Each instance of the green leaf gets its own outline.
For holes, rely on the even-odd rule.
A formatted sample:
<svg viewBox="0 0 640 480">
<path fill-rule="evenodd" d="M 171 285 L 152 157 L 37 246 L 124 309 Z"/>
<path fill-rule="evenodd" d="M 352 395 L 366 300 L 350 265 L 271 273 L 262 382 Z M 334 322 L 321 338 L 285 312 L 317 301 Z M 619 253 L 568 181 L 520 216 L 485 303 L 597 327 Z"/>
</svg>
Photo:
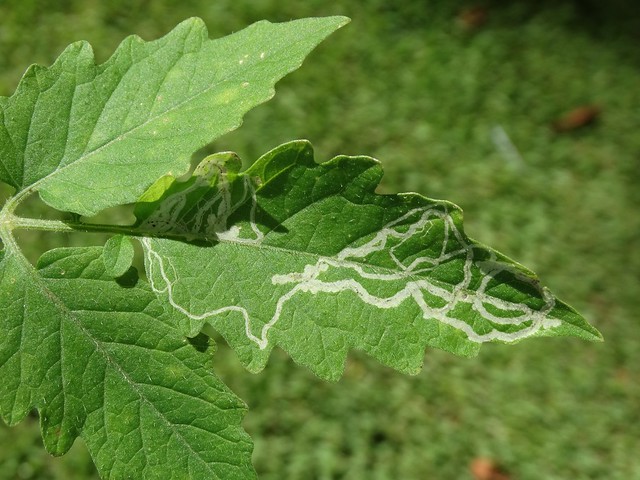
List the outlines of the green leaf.
<svg viewBox="0 0 640 480">
<path fill-rule="evenodd" d="M 250 371 L 262 370 L 273 347 L 278 346 L 322 377 L 336 380 L 341 374 L 350 348 L 361 349 L 385 364 L 404 372 L 417 373 L 422 366 L 425 347 L 440 348 L 462 356 L 475 355 L 484 341 L 515 342 L 527 337 L 572 335 L 590 340 L 600 339 L 600 334 L 572 309 L 550 293 L 529 270 L 465 236 L 460 209 L 451 203 L 431 200 L 416 194 L 380 195 L 374 193 L 382 174 L 378 161 L 367 157 L 338 157 L 324 164 L 315 164 L 310 144 L 302 141 L 285 144 L 263 156 L 246 172 L 238 173 L 240 163 L 231 153 L 218 154 L 205 160 L 190 179 L 182 183 L 165 177 L 151 188 L 136 210 L 139 228 L 158 235 L 181 234 L 192 242 L 153 238 L 143 239 L 148 277 L 157 296 L 184 315 L 180 326 L 186 334 L 196 335 L 207 322 L 224 335 Z"/>
<path fill-rule="evenodd" d="M 130 239 L 123 235 L 116 235 L 108 240 L 104 246 L 103 259 L 106 274 L 114 278 L 124 275 L 131 266 L 134 256 L 134 248 Z"/>
<path fill-rule="evenodd" d="M 203 336 L 187 341 L 175 328 L 177 312 L 163 308 L 147 284 L 139 280 L 133 268 L 116 282 L 105 270 L 101 247 L 53 249 L 42 256 L 36 269 L 9 249 L 0 256 L 1 316 L 0 321 L 0 412 L 9 425 L 17 424 L 33 407 L 39 411 L 45 445 L 48 451 L 57 455 L 65 453 L 79 434 L 85 442 L 103 478 L 140 478 L 243 479 L 256 477 L 251 464 L 251 442 L 240 426 L 246 407 L 212 374 L 211 347 Z"/>
<path fill-rule="evenodd" d="M 16 188 L 18 194 L 38 191 L 45 202 L 59 210 L 91 215 L 107 207 L 133 202 L 159 177 L 169 172 L 179 175 L 188 169 L 191 153 L 239 125 L 245 112 L 274 96 L 274 83 L 300 65 L 305 56 L 324 38 L 348 21 L 344 16 L 300 20 L 279 24 L 262 21 L 227 37 L 210 40 L 203 22 L 195 18 L 184 21 L 162 39 L 146 42 L 135 36 L 128 37 L 106 63 L 96 67 L 91 46 L 85 42 L 74 43 L 65 50 L 51 67 L 32 66 L 26 73 L 12 98 L 0 97 L 0 179 Z"/>
</svg>

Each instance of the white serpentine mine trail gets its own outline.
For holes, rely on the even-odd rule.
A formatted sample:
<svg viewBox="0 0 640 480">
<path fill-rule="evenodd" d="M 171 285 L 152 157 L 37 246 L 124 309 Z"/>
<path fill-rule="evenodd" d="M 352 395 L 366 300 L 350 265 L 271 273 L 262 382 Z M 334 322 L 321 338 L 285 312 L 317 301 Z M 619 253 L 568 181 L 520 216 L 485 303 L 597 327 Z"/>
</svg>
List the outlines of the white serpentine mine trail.
<svg viewBox="0 0 640 480">
<path fill-rule="evenodd" d="M 259 337 L 253 334 L 251 315 L 244 307 L 233 305 L 199 313 L 192 311 L 175 301 L 174 286 L 177 278 L 176 271 L 169 258 L 163 257 L 153 248 L 154 239 L 142 238 L 151 289 L 157 294 L 165 296 L 174 308 L 193 320 L 201 320 L 230 312 L 237 312 L 243 317 L 246 336 L 262 350 L 268 346 L 268 333 L 278 322 L 285 306 L 293 297 L 302 292 L 310 294 L 352 292 L 364 303 L 379 309 L 394 309 L 410 298 L 419 307 L 425 320 L 442 322 L 464 332 L 471 341 L 480 343 L 495 340 L 511 342 L 533 335 L 540 330 L 560 326 L 560 320 L 547 316 L 555 305 L 554 297 L 534 280 L 514 270 L 511 266 L 497 261 L 494 254 L 487 260 L 475 261 L 484 274 L 478 288 L 470 289 L 475 249 L 481 248 L 467 242 L 445 209 L 432 207 L 414 208 L 397 219 L 390 222 L 364 244 L 345 248 L 333 257 L 319 256 L 315 264 L 307 264 L 302 271 L 271 275 L 273 285 L 292 285 L 277 301 L 275 310 L 269 322 L 263 325 Z M 208 201 L 198 206 L 189 228 L 201 229 L 204 216 L 219 202 L 216 214 L 208 214 L 205 228 L 208 233 L 215 233 L 219 240 L 258 246 L 263 242 L 264 235 L 255 222 L 256 196 L 251 180 L 245 180 L 242 198 L 232 203 L 230 187 L 222 173 L 217 183 L 218 193 Z M 538 311 L 523 303 L 515 303 L 497 298 L 485 292 L 491 280 L 504 271 L 508 271 L 520 281 L 529 285 L 539 292 L 545 305 Z M 435 259 L 427 256 L 416 258 L 407 266 L 396 255 L 396 250 L 415 236 L 425 235 L 439 220 L 444 226 L 444 241 L 439 255 Z M 164 231 L 176 228 L 180 223 L 180 215 L 186 203 L 186 194 L 204 185 L 209 179 L 205 176 L 190 187 L 165 199 L 147 226 Z M 496 325 L 511 325 L 517 327 L 529 321 L 528 325 L 510 332 L 493 329 L 486 333 L 479 334 L 467 323 L 451 315 L 461 302 L 467 303 L 481 316 Z M 441 264 L 459 258 L 464 260 L 462 280 L 449 289 L 428 280 L 427 273 Z M 242 237 L 239 226 L 226 227 L 229 216 L 247 200 L 250 195 L 252 202 L 250 217 L 251 238 Z M 385 251 L 398 268 L 393 273 L 374 273 L 367 268 L 367 256 Z M 374 296 L 362 283 L 386 282 L 384 285 L 401 286 L 393 295 L 385 297 Z M 344 273 L 351 272 L 347 278 L 330 281 L 320 278 L 340 271 Z M 443 306 L 429 305 L 425 299 L 425 292 L 440 299 Z M 447 252 L 451 236 L 461 248 Z M 503 317 L 489 311 L 489 307 L 506 313 Z"/>
</svg>

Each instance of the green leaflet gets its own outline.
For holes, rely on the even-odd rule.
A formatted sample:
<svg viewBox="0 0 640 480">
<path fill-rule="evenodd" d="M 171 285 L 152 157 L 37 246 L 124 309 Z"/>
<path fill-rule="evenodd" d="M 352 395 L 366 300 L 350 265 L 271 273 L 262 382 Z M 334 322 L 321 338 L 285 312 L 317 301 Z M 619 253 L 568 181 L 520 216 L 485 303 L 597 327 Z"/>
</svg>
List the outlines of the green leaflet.
<svg viewBox="0 0 640 480">
<path fill-rule="evenodd" d="M 17 424 L 34 406 L 39 411 L 45 445 L 50 452 L 57 455 L 65 453 L 79 434 L 86 443 L 101 475 L 107 478 L 194 478 L 242 479 L 255 477 L 251 462 L 252 442 L 239 426 L 246 408 L 212 373 L 211 348 L 201 336 L 188 341 L 175 329 L 177 312 L 163 308 L 147 284 L 139 280 L 133 269 L 117 283 L 106 273 L 100 247 L 53 249 L 42 256 L 36 269 L 8 250 L 0 264 L 1 297 L 0 376 L 0 414 L 10 425 Z"/>
<path fill-rule="evenodd" d="M 204 23 L 198 19 L 187 19 L 162 39 L 146 42 L 135 36 L 128 37 L 106 63 L 96 67 L 91 46 L 84 41 L 71 44 L 50 68 L 32 66 L 26 73 L 12 98 L 0 97 L 0 179 L 16 188 L 17 194 L 38 191 L 44 201 L 58 210 L 90 215 L 108 207 L 136 201 L 151 183 L 168 172 L 179 174 L 186 171 L 194 151 L 240 125 L 242 117 L 248 110 L 272 97 L 275 82 L 298 67 L 309 52 L 328 35 L 348 21 L 343 16 L 300 20 L 279 24 L 263 21 L 224 38 L 209 41 Z"/>
<path fill-rule="evenodd" d="M 600 339 L 599 333 L 571 308 L 554 297 L 528 270 L 494 251 L 471 240 L 464 234 L 460 209 L 451 203 L 430 200 L 416 194 L 379 195 L 374 192 L 382 174 L 379 162 L 367 157 L 338 157 L 324 164 L 315 164 L 310 144 L 300 141 L 282 145 L 261 158 L 243 174 L 238 173 L 240 163 L 233 154 L 223 153 L 207 158 L 186 183 L 163 177 L 143 196 L 137 208 L 138 228 L 158 235 L 181 234 L 192 243 L 156 238 L 144 238 L 146 266 L 153 290 L 169 305 L 184 314 L 180 328 L 189 335 L 197 334 L 207 321 L 225 337 L 251 371 L 262 370 L 273 346 L 281 346 L 297 361 L 327 379 L 340 377 L 349 348 L 362 349 L 385 364 L 404 372 L 415 373 L 421 368 L 425 347 L 437 347 L 465 357 L 476 354 L 481 344 L 488 341 L 514 342 L 527 337 L 571 335 L 590 340 Z"/>
</svg>

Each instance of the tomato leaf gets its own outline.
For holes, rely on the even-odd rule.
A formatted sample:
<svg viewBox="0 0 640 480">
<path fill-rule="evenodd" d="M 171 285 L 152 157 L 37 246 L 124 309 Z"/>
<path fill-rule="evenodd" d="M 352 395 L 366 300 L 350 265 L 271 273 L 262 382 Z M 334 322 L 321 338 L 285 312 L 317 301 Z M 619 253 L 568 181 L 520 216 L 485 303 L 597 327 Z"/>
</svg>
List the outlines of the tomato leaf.
<svg viewBox="0 0 640 480">
<path fill-rule="evenodd" d="M 383 172 L 378 162 L 368 157 L 337 157 L 323 164 L 315 164 L 311 147 L 306 141 L 288 143 L 266 154 L 244 173 L 239 173 L 240 160 L 226 152 L 206 159 L 186 182 L 162 178 L 143 196 L 137 210 L 139 227 L 158 236 L 181 235 L 188 241 L 144 238 L 147 271 L 152 287 L 165 302 L 183 314 L 182 331 L 195 336 L 207 322 L 222 333 L 251 371 L 262 370 L 273 347 L 279 346 L 323 378 L 336 379 L 341 375 L 349 348 L 361 349 L 387 365 L 407 373 L 417 373 L 422 366 L 425 347 L 435 347 L 463 356 L 476 355 L 482 343 L 493 341 L 512 343 L 528 337 L 570 335 L 598 341 L 601 335 L 571 308 L 556 298 L 528 269 L 465 236 L 460 208 L 448 202 L 431 200 L 417 194 L 381 195 L 374 193 Z"/>
</svg>

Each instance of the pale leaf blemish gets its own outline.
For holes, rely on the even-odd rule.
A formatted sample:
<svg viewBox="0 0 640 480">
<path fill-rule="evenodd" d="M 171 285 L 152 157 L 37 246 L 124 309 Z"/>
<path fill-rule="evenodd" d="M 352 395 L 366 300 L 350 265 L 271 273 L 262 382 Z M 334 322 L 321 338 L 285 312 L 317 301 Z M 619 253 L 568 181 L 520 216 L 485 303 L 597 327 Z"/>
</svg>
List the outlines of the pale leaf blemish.
<svg viewBox="0 0 640 480">
<path fill-rule="evenodd" d="M 212 98 L 212 103 L 215 105 L 225 104 L 223 105 L 230 104 L 230 103 L 238 98 L 240 94 L 240 92 L 237 85 L 226 89 L 220 92 Z"/>
</svg>

